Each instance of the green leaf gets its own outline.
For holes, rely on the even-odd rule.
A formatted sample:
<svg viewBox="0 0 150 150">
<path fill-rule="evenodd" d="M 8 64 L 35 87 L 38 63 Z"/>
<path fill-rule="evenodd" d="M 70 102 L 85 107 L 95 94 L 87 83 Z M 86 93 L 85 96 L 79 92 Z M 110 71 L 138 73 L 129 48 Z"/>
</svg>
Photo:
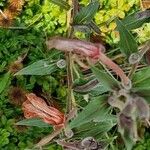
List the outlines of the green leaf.
<svg viewBox="0 0 150 150">
<path fill-rule="evenodd" d="M 98 34 L 101 34 L 101 32 L 99 28 L 94 21 L 91 21 L 89 24 L 89 27 L 92 29 L 94 29 L 92 30 Z"/>
<path fill-rule="evenodd" d="M 97 79 L 93 79 L 91 80 L 87 81 L 89 82 L 83 83 L 80 82 L 80 85 L 76 85 L 73 87 L 74 91 L 81 93 L 83 93 L 90 92 L 93 88 L 97 87 L 97 86 L 99 82 Z"/>
<path fill-rule="evenodd" d="M 92 121 L 97 122 L 101 122 L 110 120 L 114 120 L 114 116 L 113 118 L 109 113 L 109 107 L 108 109 L 106 102 L 107 98 L 106 96 L 102 96 L 97 98 L 96 98 L 89 103 L 82 112 L 80 112 L 76 118 L 69 124 L 69 126 L 71 129 L 77 127 L 78 127 L 84 124 Z"/>
<path fill-rule="evenodd" d="M 99 7 L 99 2 L 97 1 L 93 2 L 90 3 L 90 4 L 85 7 L 81 8 L 81 10 L 75 15 L 74 20 L 74 24 L 78 24 L 89 23 L 91 21 L 92 21 L 93 18 L 97 11 Z"/>
<path fill-rule="evenodd" d="M 95 67 L 92 67 L 92 70 L 96 77 L 103 86 L 106 90 L 107 88 L 107 91 L 110 91 L 117 87 L 118 87 L 118 82 L 112 77 L 107 73 L 103 72 L 105 71 L 100 70 Z"/>
<path fill-rule="evenodd" d="M 120 40 L 119 44 L 121 52 L 128 56 L 128 57 L 133 53 L 138 51 L 138 47 L 136 42 L 134 38 L 130 32 L 130 31 L 127 30 L 125 25 L 118 19 L 116 19 L 117 27 L 117 28 L 119 31 L 120 36 Z"/>
<path fill-rule="evenodd" d="M 58 6 L 59 6 L 64 9 L 67 10 L 71 9 L 70 8 L 70 6 L 66 1 L 62 0 L 50 0 L 51 3 L 52 1 L 52 3 L 57 5 Z"/>
<path fill-rule="evenodd" d="M 100 82 L 96 80 L 98 79 L 95 79 L 91 80 L 84 84 L 76 86 L 73 87 L 75 88 L 73 88 L 75 92 L 81 93 L 85 93 L 83 94 L 88 93 L 92 93 L 90 94 L 95 95 L 99 94 L 99 95 L 103 93 L 107 92 L 107 88 L 105 88 L 102 84 L 98 83 Z"/>
<path fill-rule="evenodd" d="M 50 125 L 44 122 L 40 119 L 34 119 L 36 118 L 32 119 L 25 119 L 16 123 L 16 125 L 20 125 L 33 126 L 44 128 L 47 127 L 52 127 Z"/>
<path fill-rule="evenodd" d="M 134 74 L 133 77 L 132 81 L 133 85 L 137 85 L 142 83 L 144 81 L 148 81 L 146 80 L 150 79 L 150 67 L 146 67 L 142 69 Z"/>
<path fill-rule="evenodd" d="M 150 22 L 150 10 L 146 10 L 144 11 L 136 12 L 126 17 L 122 20 L 122 22 L 126 27 L 128 30 L 132 30 L 140 27 L 145 23 L 146 23 Z"/>
<path fill-rule="evenodd" d="M 8 72 L 3 76 L 4 77 L 0 79 L 0 95 L 2 93 L 6 86 L 10 78 L 10 72 Z"/>
<path fill-rule="evenodd" d="M 132 85 L 133 83 L 132 87 L 133 85 L 132 90 L 135 92 L 139 92 L 144 95 L 150 95 L 149 90 L 150 92 L 150 85 L 149 87 L 150 81 L 150 67 L 146 67 L 142 69 L 134 74 L 132 80 Z"/>
<path fill-rule="evenodd" d="M 46 60 L 40 60 L 24 68 L 15 74 L 16 75 L 47 75 L 52 73 L 56 71 L 58 68 L 56 64 L 57 63 L 50 63 L 50 61 Z"/>
<path fill-rule="evenodd" d="M 132 138 L 131 138 L 127 135 L 123 137 L 122 135 L 122 137 L 123 139 L 127 150 L 132 150 L 132 149 L 135 144 L 135 143 Z"/>
<path fill-rule="evenodd" d="M 74 137 L 78 138 L 93 137 L 97 139 L 101 138 L 103 134 L 109 131 L 115 124 L 115 123 L 108 121 L 104 122 L 96 123 L 94 122 L 90 122 L 82 125 L 75 130 Z"/>
<path fill-rule="evenodd" d="M 108 91 L 107 88 L 106 88 L 101 84 L 100 83 L 97 85 L 98 86 L 90 90 L 92 91 L 89 91 L 89 94 L 93 96 L 98 96 L 102 94 L 107 92 Z"/>
</svg>

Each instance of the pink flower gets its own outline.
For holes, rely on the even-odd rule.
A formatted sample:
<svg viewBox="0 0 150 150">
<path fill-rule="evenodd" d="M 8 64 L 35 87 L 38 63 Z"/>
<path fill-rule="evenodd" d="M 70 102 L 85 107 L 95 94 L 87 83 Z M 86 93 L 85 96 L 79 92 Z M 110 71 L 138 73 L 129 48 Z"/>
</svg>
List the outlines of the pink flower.
<svg viewBox="0 0 150 150">
<path fill-rule="evenodd" d="M 45 122 L 49 124 L 53 125 L 57 128 L 64 126 L 64 124 L 66 119 L 64 114 L 55 108 L 47 105 L 45 101 L 41 98 L 36 96 L 34 93 L 29 93 L 31 94 L 26 94 L 27 100 L 23 103 L 22 108 L 22 109 L 24 112 L 24 114 L 25 118 L 29 119 L 30 118 L 40 118 Z"/>
<path fill-rule="evenodd" d="M 54 48 L 65 52 L 71 52 L 82 55 L 88 57 L 95 59 L 98 59 L 100 55 L 101 51 L 104 47 L 100 44 L 96 45 L 90 42 L 78 40 L 76 39 L 68 39 L 61 37 L 54 37 L 50 39 L 46 42 L 47 47 L 50 49 Z"/>
<path fill-rule="evenodd" d="M 104 46 L 103 45 L 99 43 L 95 44 L 93 43 L 80 40 L 74 39 L 69 39 L 61 37 L 53 37 L 46 42 L 47 46 L 49 49 L 53 48 L 66 52 L 73 52 L 73 53 L 82 55 L 86 57 L 90 57 L 92 61 L 92 63 L 95 63 L 99 61 L 103 63 L 105 65 L 110 69 L 116 73 L 120 78 L 124 87 L 124 88 L 129 89 L 131 88 L 131 83 L 129 79 L 121 68 L 116 64 L 108 57 L 103 53 L 105 50 Z"/>
</svg>

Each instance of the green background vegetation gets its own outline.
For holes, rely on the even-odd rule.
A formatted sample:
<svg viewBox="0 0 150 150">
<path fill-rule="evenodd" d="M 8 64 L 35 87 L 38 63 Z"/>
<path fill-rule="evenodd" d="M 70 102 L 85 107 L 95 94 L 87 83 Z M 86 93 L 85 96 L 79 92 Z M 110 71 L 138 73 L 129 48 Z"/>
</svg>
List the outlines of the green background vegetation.
<svg viewBox="0 0 150 150">
<path fill-rule="evenodd" d="M 47 0 L 42 1 L 38 0 L 26 0 L 25 4 L 21 13 L 16 19 L 13 26 L 17 28 L 7 29 L 0 28 L 0 81 L 6 76 L 10 66 L 22 53 L 28 53 L 27 57 L 24 63 L 24 67 L 38 60 L 48 58 L 53 55 L 54 58 L 64 58 L 63 54 L 55 55 L 55 52 L 47 52 L 45 42 L 47 37 L 55 35 L 63 35 L 65 36 L 67 28 L 66 27 L 66 10 L 63 9 Z M 12 74 L 7 80 L 7 84 L 4 89 L 0 95 L 0 149 L 5 150 L 23 150 L 26 148 L 31 147 L 42 137 L 53 129 L 51 128 L 25 127 L 17 126 L 14 124 L 23 118 L 23 114 L 19 106 L 14 105 L 15 96 L 10 98 L 9 94 L 13 86 L 18 86 L 24 90 L 32 91 L 35 90 L 38 85 L 43 93 L 47 93 L 57 98 L 57 103 L 61 104 L 61 107 L 63 107 L 65 102 L 66 96 L 66 86 L 62 80 L 65 75 L 65 71 L 61 70 L 50 76 L 20 76 L 14 77 Z M 107 26 L 105 23 L 112 17 L 116 15 L 122 19 L 128 14 L 139 9 L 139 0 L 100 0 L 101 10 L 96 14 L 95 19 L 101 30 L 103 35 L 106 39 L 108 43 L 114 47 L 118 40 L 118 38 L 114 30 L 116 26 L 114 22 L 111 23 Z M 146 24 L 139 29 L 135 30 L 139 35 L 138 40 L 141 43 L 145 41 L 149 38 L 150 34 L 150 24 Z M 135 150 L 147 150 L 150 146 L 150 135 L 146 133 L 145 139 L 142 140 L 142 142 L 138 143 Z M 61 149 L 62 148 L 52 144 L 46 149 L 51 150 Z M 0 0 L 0 8 L 5 7 L 7 1 L 3 0 Z M 81 3 L 86 4 L 89 2 L 86 0 L 82 0 Z M 78 36 L 81 36 L 80 32 Z M 1 81 L 1 86 L 3 86 Z"/>
</svg>

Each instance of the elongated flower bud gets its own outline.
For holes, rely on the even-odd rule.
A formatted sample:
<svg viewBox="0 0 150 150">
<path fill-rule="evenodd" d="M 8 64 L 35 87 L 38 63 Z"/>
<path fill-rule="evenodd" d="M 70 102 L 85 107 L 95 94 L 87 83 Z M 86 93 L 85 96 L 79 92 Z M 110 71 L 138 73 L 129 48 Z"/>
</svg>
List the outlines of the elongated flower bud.
<svg viewBox="0 0 150 150">
<path fill-rule="evenodd" d="M 70 39 L 59 37 L 55 37 L 50 39 L 46 42 L 48 48 L 50 49 L 54 48 L 65 52 L 72 52 L 78 54 L 80 54 L 86 57 L 88 57 L 97 61 L 100 61 L 119 76 L 122 82 L 122 85 L 125 87 L 123 88 L 130 89 L 131 87 L 131 82 L 127 76 L 125 74 L 123 70 L 108 57 L 103 53 L 102 53 L 104 50 L 104 46 L 101 44 L 96 44 L 89 42 L 74 39 Z"/>
<path fill-rule="evenodd" d="M 47 105 L 45 101 L 41 98 L 36 96 L 35 94 L 31 93 L 26 95 L 27 99 L 24 103 L 23 102 L 22 108 L 24 112 L 24 116 L 27 118 L 40 118 L 45 122 L 49 124 L 54 125 L 56 127 L 61 127 L 63 126 L 66 119 L 65 118 L 64 114 L 60 112 L 60 111 L 53 107 Z"/>
</svg>

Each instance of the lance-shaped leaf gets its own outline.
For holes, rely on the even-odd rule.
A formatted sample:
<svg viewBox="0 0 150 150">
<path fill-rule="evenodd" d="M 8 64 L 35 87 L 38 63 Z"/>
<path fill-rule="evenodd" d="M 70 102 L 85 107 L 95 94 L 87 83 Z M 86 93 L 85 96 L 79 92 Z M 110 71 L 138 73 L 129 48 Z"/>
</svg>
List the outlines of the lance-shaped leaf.
<svg viewBox="0 0 150 150">
<path fill-rule="evenodd" d="M 93 88 L 97 87 L 97 86 L 99 82 L 97 79 L 92 79 L 94 80 L 89 80 L 89 81 L 85 83 L 81 83 L 80 85 L 76 85 L 73 87 L 74 91 L 81 93 L 83 93 L 90 92 Z"/>
<path fill-rule="evenodd" d="M 146 10 L 144 11 L 136 12 L 126 17 L 122 20 L 122 22 L 126 27 L 128 30 L 132 30 L 140 27 L 145 23 L 150 22 L 150 10 Z"/>
<path fill-rule="evenodd" d="M 88 25 L 92 30 L 98 34 L 101 34 L 101 32 L 99 28 L 94 21 L 91 21 Z"/>
<path fill-rule="evenodd" d="M 103 72 L 105 71 L 100 70 L 95 67 L 92 67 L 92 70 L 96 77 L 103 86 L 106 90 L 107 88 L 107 91 L 110 91 L 117 87 L 118 87 L 118 82 L 112 77 L 107 73 Z"/>
<path fill-rule="evenodd" d="M 126 26 L 118 19 L 116 19 L 117 27 L 117 28 L 119 31 L 120 36 L 120 40 L 119 44 L 121 52 L 128 56 L 128 57 L 133 53 L 138 51 L 138 47 L 136 42 L 134 38 L 128 29 L 126 29 Z"/>
<path fill-rule="evenodd" d="M 51 3 L 52 1 L 52 3 L 57 5 L 66 10 L 69 10 L 70 8 L 70 6 L 66 1 L 62 0 L 50 0 Z"/>
<path fill-rule="evenodd" d="M 0 80 L 0 93 L 2 93 L 6 86 L 10 78 L 10 72 L 6 73 Z"/>
<path fill-rule="evenodd" d="M 46 60 L 40 60 L 24 68 L 15 74 L 16 75 L 47 75 L 52 73 L 56 71 L 57 69 L 58 71 L 58 68 L 56 64 L 57 63 L 52 62 L 54 63 L 50 63 L 50 61 Z"/>
<path fill-rule="evenodd" d="M 21 125 L 30 126 L 34 126 L 42 128 L 48 127 L 52 127 L 50 125 L 44 122 L 40 119 L 33 118 L 35 119 L 25 119 L 20 121 L 15 124 L 17 125 Z"/>
<path fill-rule="evenodd" d="M 133 89 L 131 89 L 135 92 L 139 92 L 143 95 L 150 95 L 149 91 L 150 89 L 150 85 L 149 87 L 150 81 L 150 67 L 146 67 L 141 70 L 137 72 L 133 75 L 132 84 L 133 82 Z"/>
<path fill-rule="evenodd" d="M 85 82 L 84 80 L 78 80 L 74 82 L 73 90 L 76 92 L 83 94 L 89 94 L 93 96 L 97 96 L 102 94 L 108 91 L 107 88 L 105 88 L 101 83 L 100 84 L 98 80 L 94 78 L 93 80 L 93 78 L 91 79 L 90 80 Z"/>
<path fill-rule="evenodd" d="M 99 2 L 97 1 L 93 2 L 90 3 L 90 4 L 85 7 L 81 8 L 81 10 L 75 15 L 74 20 L 74 24 L 78 24 L 89 23 L 93 18 L 97 11 L 99 7 Z"/>
<path fill-rule="evenodd" d="M 99 83 L 97 87 L 94 88 L 90 91 L 89 92 L 90 95 L 93 96 L 98 96 L 102 94 L 107 92 L 108 91 L 107 88 L 106 88 L 101 84 Z"/>
<path fill-rule="evenodd" d="M 84 124 L 77 128 L 74 133 L 74 137 L 77 138 L 93 137 L 97 139 L 100 139 L 102 136 L 104 134 L 110 130 L 114 125 L 115 125 L 117 124 L 110 121 L 106 121 L 104 122 L 98 122 L 100 123 L 91 122 Z"/>
<path fill-rule="evenodd" d="M 112 120 L 114 120 L 114 116 L 113 118 L 112 115 L 109 114 L 109 108 L 108 108 L 106 103 L 107 97 L 108 96 L 102 96 L 97 98 L 96 98 L 89 103 L 82 112 L 80 112 L 76 118 L 69 124 L 69 126 L 71 129 L 77 127 L 78 127 L 84 124 L 92 121 L 97 122 Z"/>
<path fill-rule="evenodd" d="M 146 80 L 150 79 L 150 67 L 146 67 L 142 69 L 134 74 L 133 79 L 132 78 L 133 85 L 137 85 L 142 83 L 144 81 L 148 81 Z"/>
</svg>

